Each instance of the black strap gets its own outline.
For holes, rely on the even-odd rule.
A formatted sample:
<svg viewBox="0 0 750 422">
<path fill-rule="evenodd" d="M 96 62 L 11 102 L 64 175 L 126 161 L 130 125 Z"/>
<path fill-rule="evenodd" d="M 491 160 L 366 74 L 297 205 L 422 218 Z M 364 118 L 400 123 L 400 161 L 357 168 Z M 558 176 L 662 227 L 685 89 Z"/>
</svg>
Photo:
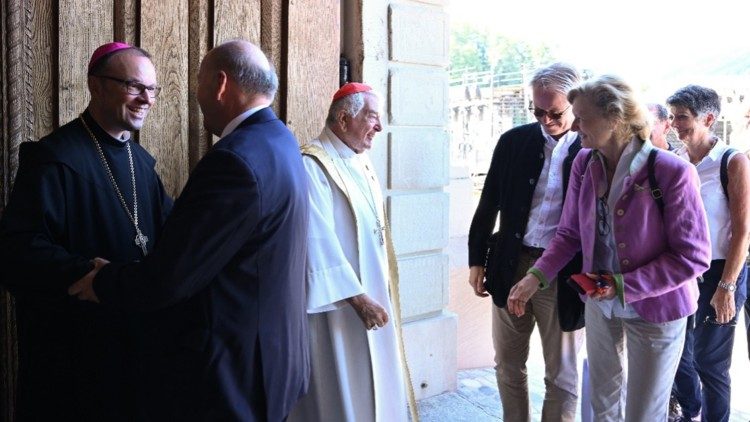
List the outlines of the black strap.
<svg viewBox="0 0 750 422">
<path fill-rule="evenodd" d="M 649 183 L 651 190 L 651 194 L 655 201 L 661 214 L 663 217 L 665 205 L 663 199 L 663 193 L 658 184 L 655 174 L 655 162 L 658 151 L 655 147 L 649 154 L 647 164 L 647 168 Z M 588 164 L 593 156 L 594 150 L 591 150 L 586 160 L 586 164 Z"/>
<path fill-rule="evenodd" d="M 732 148 L 729 148 L 723 153 L 720 165 L 720 178 L 723 191 L 729 203 L 728 186 L 728 164 L 729 158 L 736 150 Z"/>
<path fill-rule="evenodd" d="M 648 158 L 647 165 L 648 179 L 651 190 L 651 194 L 655 201 L 658 207 L 660 212 L 663 217 L 665 207 L 663 199 L 663 193 L 658 184 L 655 174 L 655 162 L 658 150 L 655 148 L 650 151 Z"/>
</svg>

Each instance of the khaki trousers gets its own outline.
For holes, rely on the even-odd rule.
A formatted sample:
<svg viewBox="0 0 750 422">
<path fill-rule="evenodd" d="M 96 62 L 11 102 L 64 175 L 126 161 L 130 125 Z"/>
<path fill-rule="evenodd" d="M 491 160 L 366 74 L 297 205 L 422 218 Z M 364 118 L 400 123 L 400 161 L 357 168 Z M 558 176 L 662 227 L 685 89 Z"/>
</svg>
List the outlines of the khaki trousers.
<svg viewBox="0 0 750 422">
<path fill-rule="evenodd" d="M 575 421 L 578 395 L 578 364 L 577 355 L 585 340 L 584 329 L 573 332 L 563 332 L 560 328 L 557 311 L 557 282 L 553 281 L 550 288 L 538 291 L 526 305 L 526 314 L 520 318 L 509 314 L 506 308 L 493 307 L 492 321 L 497 381 L 503 410 L 503 420 L 509 422 L 521 422 L 530 421 L 530 411 L 526 362 L 529 355 L 530 338 L 536 323 L 540 334 L 545 367 L 545 392 L 541 421 Z M 525 251 L 520 254 L 516 280 L 520 280 L 537 259 Z"/>
</svg>

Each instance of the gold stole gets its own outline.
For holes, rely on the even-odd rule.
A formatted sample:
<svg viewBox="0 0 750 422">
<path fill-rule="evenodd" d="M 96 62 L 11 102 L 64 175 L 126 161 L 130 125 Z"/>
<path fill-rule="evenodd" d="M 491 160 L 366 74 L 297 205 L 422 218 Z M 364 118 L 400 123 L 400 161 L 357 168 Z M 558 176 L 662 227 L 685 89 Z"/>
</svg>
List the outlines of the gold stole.
<svg viewBox="0 0 750 422">
<path fill-rule="evenodd" d="M 389 266 L 389 290 L 394 312 L 394 320 L 397 342 L 402 360 L 402 366 L 405 377 L 408 402 L 412 422 L 419 422 L 419 417 L 409 369 L 407 362 L 401 327 L 401 310 L 399 292 L 399 280 L 396 256 L 393 246 L 387 214 L 383 211 L 387 255 Z M 325 150 L 317 145 L 308 143 L 300 147 L 301 154 L 314 158 L 317 162 L 346 198 L 356 224 L 358 225 L 353 205 L 344 181 L 335 167 L 335 163 Z M 371 182 L 366 178 L 367 183 Z"/>
</svg>

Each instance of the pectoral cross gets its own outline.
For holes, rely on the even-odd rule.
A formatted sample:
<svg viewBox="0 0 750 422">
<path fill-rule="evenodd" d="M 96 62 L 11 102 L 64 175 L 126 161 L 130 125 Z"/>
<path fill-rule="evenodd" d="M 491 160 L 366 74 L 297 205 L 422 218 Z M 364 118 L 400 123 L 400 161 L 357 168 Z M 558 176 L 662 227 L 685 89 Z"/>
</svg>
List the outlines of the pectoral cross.
<svg viewBox="0 0 750 422">
<path fill-rule="evenodd" d="M 373 233 L 377 235 L 379 239 L 381 245 L 384 245 L 384 234 L 386 227 L 382 225 L 379 219 L 380 218 L 376 218 L 376 224 L 377 228 L 373 229 Z"/>
<path fill-rule="evenodd" d="M 135 244 L 141 248 L 144 256 L 148 255 L 147 254 L 147 247 L 148 237 L 143 234 L 140 230 L 138 230 L 135 239 Z"/>
</svg>

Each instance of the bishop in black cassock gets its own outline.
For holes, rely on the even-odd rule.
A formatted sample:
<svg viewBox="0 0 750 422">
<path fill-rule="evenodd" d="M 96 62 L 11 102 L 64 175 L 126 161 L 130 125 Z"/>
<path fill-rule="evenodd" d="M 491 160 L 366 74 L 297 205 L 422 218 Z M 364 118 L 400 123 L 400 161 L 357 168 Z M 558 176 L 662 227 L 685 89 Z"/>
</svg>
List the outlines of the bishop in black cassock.
<svg viewBox="0 0 750 422">
<path fill-rule="evenodd" d="M 134 380 L 138 373 L 141 337 L 150 335 L 140 315 L 127 317 L 119 312 L 67 296 L 67 287 L 93 269 L 91 259 L 98 256 L 125 261 L 143 259 L 143 249 L 135 243 L 136 229 L 114 188 L 106 167 L 110 170 L 130 213 L 134 214 L 133 178 L 137 195 L 138 228 L 149 240 L 145 247 L 151 248 L 172 205 L 154 169 L 155 159 L 137 143 L 114 138 L 98 124 L 90 111 L 92 104 L 82 116 L 61 127 L 39 141 L 23 143 L 19 151 L 19 167 L 13 191 L 0 223 L 0 281 L 15 296 L 19 339 L 19 369 L 16 420 L 56 420 L 96 421 L 132 420 L 128 412 L 133 410 Z M 93 138 L 97 140 L 107 164 L 103 162 Z M 125 90 L 113 83 L 111 89 Z M 128 148 L 132 157 L 132 173 L 130 163 Z"/>
</svg>

